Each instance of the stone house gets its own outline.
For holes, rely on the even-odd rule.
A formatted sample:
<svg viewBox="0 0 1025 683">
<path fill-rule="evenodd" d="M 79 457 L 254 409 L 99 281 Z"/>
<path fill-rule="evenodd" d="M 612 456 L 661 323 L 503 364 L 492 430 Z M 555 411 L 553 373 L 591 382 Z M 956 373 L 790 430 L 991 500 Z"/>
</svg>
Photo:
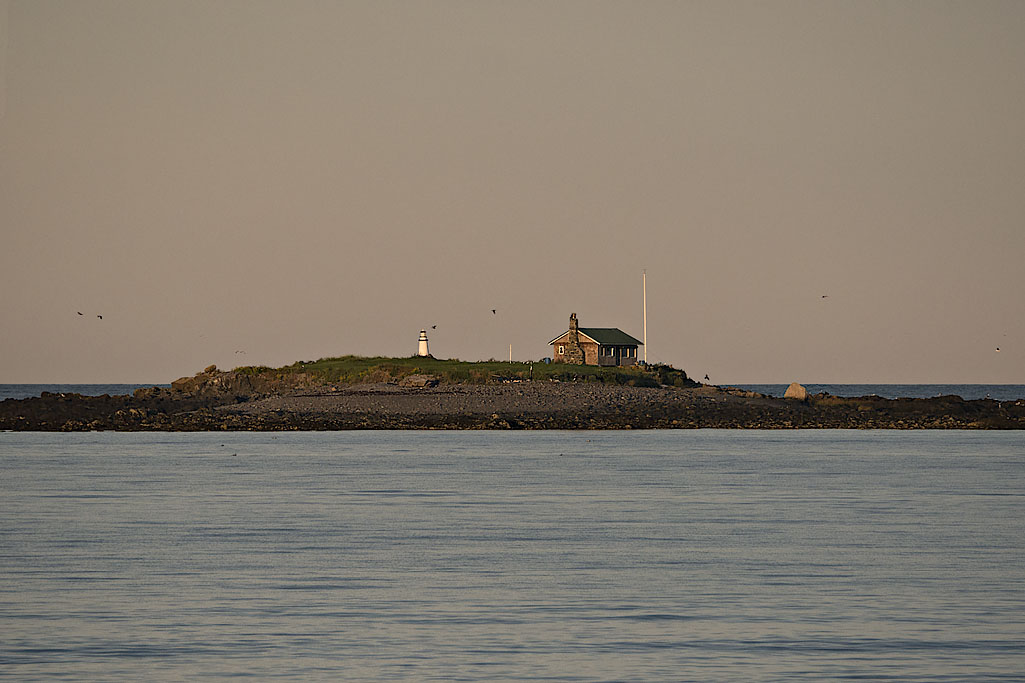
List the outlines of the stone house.
<svg viewBox="0 0 1025 683">
<path fill-rule="evenodd" d="M 553 361 L 559 363 L 580 364 L 606 366 L 627 366 L 636 364 L 638 359 L 638 347 L 643 343 L 617 328 L 579 328 L 576 313 L 571 313 L 568 330 L 548 343 L 553 347 Z"/>
</svg>

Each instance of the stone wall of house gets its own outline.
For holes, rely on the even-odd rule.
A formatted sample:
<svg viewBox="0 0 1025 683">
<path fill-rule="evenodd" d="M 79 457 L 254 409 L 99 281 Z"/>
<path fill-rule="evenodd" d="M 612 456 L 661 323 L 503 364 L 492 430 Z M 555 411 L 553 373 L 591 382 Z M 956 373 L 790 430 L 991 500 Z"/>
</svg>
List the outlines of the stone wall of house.
<svg viewBox="0 0 1025 683">
<path fill-rule="evenodd" d="M 566 341 L 568 337 L 568 333 L 563 333 L 552 345 L 552 354 L 553 362 L 559 363 L 563 363 L 567 362 L 565 357 L 566 345 Z M 562 351 L 560 353 L 560 347 L 562 347 Z"/>
</svg>

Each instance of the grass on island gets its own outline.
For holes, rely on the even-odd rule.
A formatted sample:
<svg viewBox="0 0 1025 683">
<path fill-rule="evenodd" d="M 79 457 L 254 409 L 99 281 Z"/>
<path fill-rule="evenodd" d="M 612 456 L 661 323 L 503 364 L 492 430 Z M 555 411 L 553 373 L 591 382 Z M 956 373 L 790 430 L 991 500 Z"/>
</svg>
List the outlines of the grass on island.
<svg viewBox="0 0 1025 683">
<path fill-rule="evenodd" d="M 515 380 L 596 382 L 651 387 L 666 385 L 681 387 L 696 386 L 682 370 L 664 364 L 626 367 L 605 367 L 551 363 L 488 361 L 471 362 L 414 356 L 406 358 L 348 356 L 325 358 L 315 361 L 299 361 L 289 366 L 275 369 L 264 366 L 237 367 L 234 372 L 280 378 L 301 373 L 325 383 L 362 383 L 395 381 L 411 375 L 422 374 L 434 376 L 443 383 L 487 384 Z"/>
</svg>

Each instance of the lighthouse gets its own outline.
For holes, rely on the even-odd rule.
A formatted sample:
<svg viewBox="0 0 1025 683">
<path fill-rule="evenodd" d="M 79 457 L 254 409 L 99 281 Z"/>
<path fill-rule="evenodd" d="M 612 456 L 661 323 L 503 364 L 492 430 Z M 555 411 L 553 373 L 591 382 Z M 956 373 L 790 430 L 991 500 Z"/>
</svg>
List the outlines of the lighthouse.
<svg viewBox="0 0 1025 683">
<path fill-rule="evenodd" d="M 420 331 L 417 356 L 425 357 L 430 356 L 428 345 L 428 339 L 425 328 Z"/>
</svg>

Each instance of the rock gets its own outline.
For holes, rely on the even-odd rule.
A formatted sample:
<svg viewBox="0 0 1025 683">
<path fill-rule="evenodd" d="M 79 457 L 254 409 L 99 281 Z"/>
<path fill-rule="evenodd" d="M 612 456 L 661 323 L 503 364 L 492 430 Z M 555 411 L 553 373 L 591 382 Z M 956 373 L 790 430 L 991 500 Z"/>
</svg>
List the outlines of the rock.
<svg viewBox="0 0 1025 683">
<path fill-rule="evenodd" d="M 159 397 L 163 389 L 156 387 L 142 387 L 137 389 L 133 393 L 133 397 L 138 400 L 148 400 Z"/>
<path fill-rule="evenodd" d="M 789 385 L 784 395 L 784 399 L 791 399 L 801 401 L 807 401 L 809 395 L 807 389 L 798 383 L 794 382 Z"/>
<path fill-rule="evenodd" d="M 436 386 L 439 382 L 437 378 L 431 375 L 419 374 L 415 374 L 404 377 L 398 382 L 399 386 L 406 387 L 431 387 Z"/>
<path fill-rule="evenodd" d="M 211 365 L 204 368 L 203 373 L 206 374 L 217 372 L 217 366 L 215 365 Z"/>
<path fill-rule="evenodd" d="M 173 391 L 188 392 L 194 390 L 197 383 L 192 377 L 183 377 L 171 382 L 171 387 Z"/>
</svg>

